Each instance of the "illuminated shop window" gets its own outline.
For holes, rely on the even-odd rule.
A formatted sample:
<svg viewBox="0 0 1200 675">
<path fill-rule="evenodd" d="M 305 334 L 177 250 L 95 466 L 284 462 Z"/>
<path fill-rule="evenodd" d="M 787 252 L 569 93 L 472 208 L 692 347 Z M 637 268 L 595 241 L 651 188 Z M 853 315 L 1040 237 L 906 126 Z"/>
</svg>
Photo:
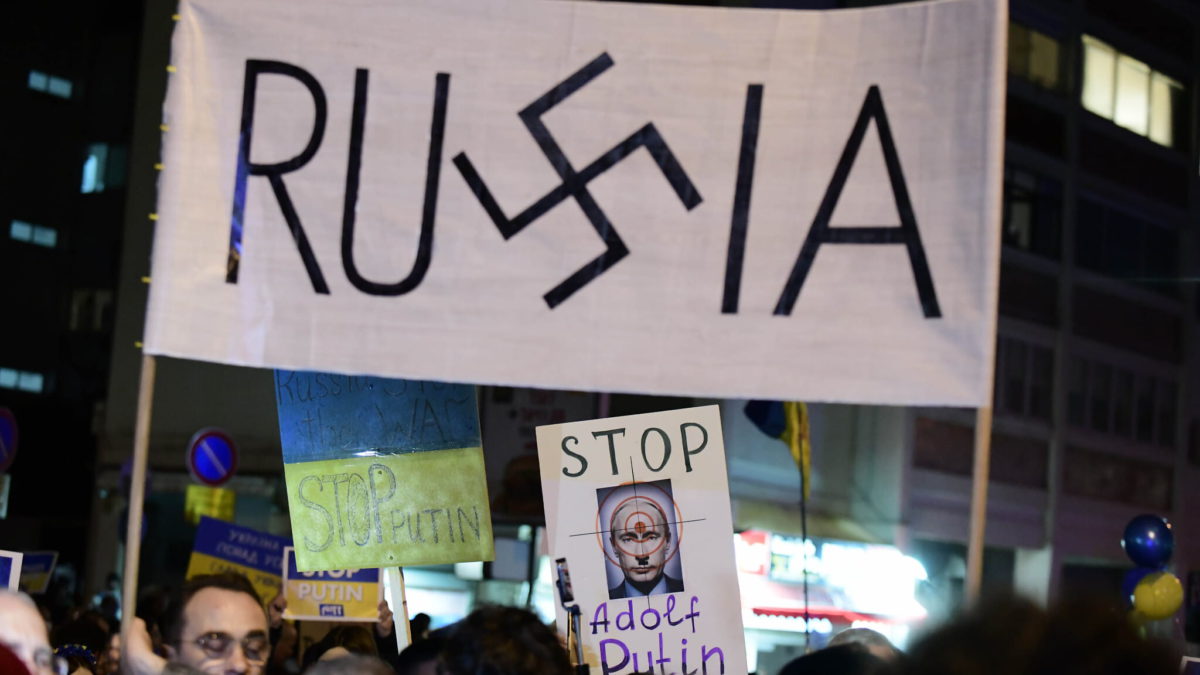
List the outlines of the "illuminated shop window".
<svg viewBox="0 0 1200 675">
<path fill-rule="evenodd" d="M 1166 147 L 1174 147 L 1178 141 L 1176 125 L 1184 105 L 1184 91 L 1181 83 L 1151 68 L 1146 64 L 1116 50 L 1107 44 L 1086 34 L 1083 38 L 1084 70 L 1081 100 L 1084 108 L 1125 128 Z"/>
</svg>

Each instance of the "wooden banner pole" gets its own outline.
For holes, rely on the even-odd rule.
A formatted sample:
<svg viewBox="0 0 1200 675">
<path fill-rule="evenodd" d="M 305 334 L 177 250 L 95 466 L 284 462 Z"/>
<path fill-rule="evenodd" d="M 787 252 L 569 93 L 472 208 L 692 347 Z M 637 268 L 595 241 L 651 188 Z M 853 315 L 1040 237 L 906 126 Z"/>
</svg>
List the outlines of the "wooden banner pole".
<svg viewBox="0 0 1200 675">
<path fill-rule="evenodd" d="M 976 417 L 974 445 L 973 475 L 968 544 L 967 567 L 964 590 L 966 605 L 973 605 L 979 600 L 981 589 L 985 528 L 986 524 L 987 496 L 990 462 L 990 446 L 992 426 L 992 406 L 978 408 Z"/>
<path fill-rule="evenodd" d="M 121 632 L 123 644 L 128 644 L 128 634 L 136 614 L 136 606 L 147 466 L 149 437 L 156 366 L 155 356 L 143 353 L 139 385 L 134 436 L 131 478 L 123 575 Z"/>
<path fill-rule="evenodd" d="M 387 587 L 390 593 L 388 602 L 393 614 L 394 625 L 393 629 L 396 639 L 398 652 L 402 652 L 412 643 L 411 628 L 407 604 L 404 580 L 402 568 L 398 567 L 383 568 L 388 580 Z"/>
</svg>

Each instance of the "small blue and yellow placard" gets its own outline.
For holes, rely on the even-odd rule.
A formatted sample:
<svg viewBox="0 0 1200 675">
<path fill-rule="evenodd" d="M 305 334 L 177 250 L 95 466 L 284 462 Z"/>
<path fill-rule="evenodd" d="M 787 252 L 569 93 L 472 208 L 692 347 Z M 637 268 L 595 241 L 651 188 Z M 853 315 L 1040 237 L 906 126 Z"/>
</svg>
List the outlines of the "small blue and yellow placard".
<svg viewBox="0 0 1200 675">
<path fill-rule="evenodd" d="M 200 521 L 186 575 L 189 579 L 195 576 L 225 572 L 237 572 L 246 576 L 264 603 L 269 602 L 280 590 L 284 548 L 292 545 L 289 539 L 203 516 Z"/>
<path fill-rule="evenodd" d="M 383 586 L 379 569 L 375 568 L 306 572 L 300 572 L 297 568 L 294 548 L 288 546 L 285 550 L 284 591 L 287 603 L 284 619 L 332 621 L 377 621 Z"/>
</svg>

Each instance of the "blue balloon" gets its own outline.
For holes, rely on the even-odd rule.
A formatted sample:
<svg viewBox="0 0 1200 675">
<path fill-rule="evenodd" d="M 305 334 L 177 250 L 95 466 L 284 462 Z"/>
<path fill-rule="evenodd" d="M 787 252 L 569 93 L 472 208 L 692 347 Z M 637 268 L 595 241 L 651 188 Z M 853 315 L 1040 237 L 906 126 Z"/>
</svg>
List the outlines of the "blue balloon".
<svg viewBox="0 0 1200 675">
<path fill-rule="evenodd" d="M 1136 564 L 1142 567 L 1161 568 L 1167 564 L 1173 552 L 1174 538 L 1170 523 L 1164 518 L 1150 514 L 1143 514 L 1133 518 L 1125 528 L 1122 545 L 1129 558 Z"/>
<path fill-rule="evenodd" d="M 1138 567 L 1128 571 L 1125 575 L 1122 584 L 1122 597 L 1128 605 L 1132 607 L 1134 590 L 1139 582 L 1146 576 L 1159 570 L 1149 567 Z"/>
</svg>

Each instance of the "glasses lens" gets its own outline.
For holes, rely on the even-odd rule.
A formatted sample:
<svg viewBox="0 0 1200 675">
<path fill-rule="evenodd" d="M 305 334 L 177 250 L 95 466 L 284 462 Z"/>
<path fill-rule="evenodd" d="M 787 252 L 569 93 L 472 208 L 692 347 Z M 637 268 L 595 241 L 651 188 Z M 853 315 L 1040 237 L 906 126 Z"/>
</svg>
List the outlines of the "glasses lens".
<svg viewBox="0 0 1200 675">
<path fill-rule="evenodd" d="M 227 653 L 233 638 L 225 633 L 206 633 L 196 640 L 196 644 L 203 650 L 208 658 L 222 658 Z"/>
<path fill-rule="evenodd" d="M 262 636 L 253 636 L 245 639 L 242 643 L 243 651 L 247 660 L 258 663 L 265 662 L 269 656 L 270 646 L 268 639 Z"/>
</svg>

